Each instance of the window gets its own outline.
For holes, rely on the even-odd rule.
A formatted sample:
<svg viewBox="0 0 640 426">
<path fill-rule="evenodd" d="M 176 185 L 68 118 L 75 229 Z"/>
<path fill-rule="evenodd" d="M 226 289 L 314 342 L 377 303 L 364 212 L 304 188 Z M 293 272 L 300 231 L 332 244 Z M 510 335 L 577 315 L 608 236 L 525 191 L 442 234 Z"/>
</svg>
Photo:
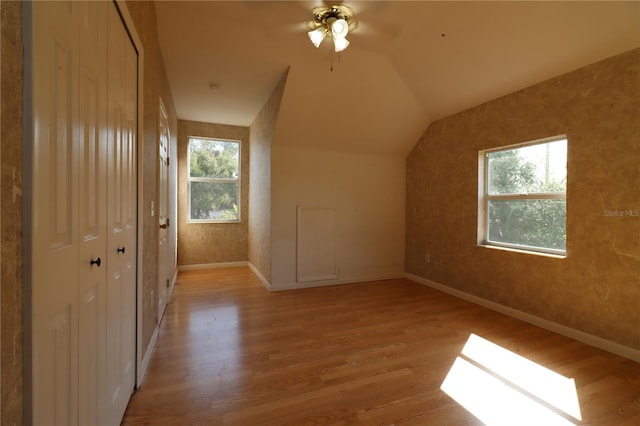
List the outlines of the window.
<svg viewBox="0 0 640 426">
<path fill-rule="evenodd" d="M 564 255 L 566 252 L 566 225 L 567 141 L 565 136 L 493 150 L 481 151 L 479 157 L 480 184 L 479 223 L 479 244 Z"/>
<path fill-rule="evenodd" d="M 240 222 L 240 142 L 190 137 L 188 152 L 189 173 L 188 182 L 189 222 Z"/>
</svg>

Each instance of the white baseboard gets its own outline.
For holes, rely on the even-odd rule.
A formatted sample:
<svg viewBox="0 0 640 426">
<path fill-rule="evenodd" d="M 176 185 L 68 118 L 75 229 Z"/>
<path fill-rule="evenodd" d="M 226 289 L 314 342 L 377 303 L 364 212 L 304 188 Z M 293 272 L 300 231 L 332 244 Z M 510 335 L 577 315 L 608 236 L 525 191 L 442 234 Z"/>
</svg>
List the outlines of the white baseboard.
<svg viewBox="0 0 640 426">
<path fill-rule="evenodd" d="M 234 262 L 230 262 L 214 263 L 202 264 L 182 265 L 178 266 L 178 271 L 196 270 L 205 269 L 224 268 L 237 267 L 248 266 L 249 262 L 245 261 L 238 261 Z"/>
<path fill-rule="evenodd" d="M 357 276 L 321 281 L 312 281 L 300 283 L 296 282 L 295 283 L 281 284 L 276 286 L 272 285 L 269 291 L 283 291 L 319 287 L 349 284 L 396 279 L 405 277 L 404 273 L 391 273 L 389 274 L 382 274 L 366 276 Z"/>
<path fill-rule="evenodd" d="M 261 282 L 267 289 L 267 290 L 271 291 L 271 284 L 254 265 L 250 262 L 248 262 L 248 265 L 250 269 L 251 269 Z"/>
<path fill-rule="evenodd" d="M 159 325 L 156 325 L 152 336 L 148 345 L 141 364 L 141 369 L 138 373 L 137 389 L 138 387 L 139 389 L 143 382 L 149 367 L 150 361 L 155 348 L 159 333 Z"/>
<path fill-rule="evenodd" d="M 519 310 L 464 292 L 409 273 L 405 273 L 405 277 L 416 282 L 459 298 L 495 311 L 551 331 L 592 346 L 635 361 L 640 363 L 640 350 L 635 349 L 579 330 L 571 328 Z"/>
</svg>

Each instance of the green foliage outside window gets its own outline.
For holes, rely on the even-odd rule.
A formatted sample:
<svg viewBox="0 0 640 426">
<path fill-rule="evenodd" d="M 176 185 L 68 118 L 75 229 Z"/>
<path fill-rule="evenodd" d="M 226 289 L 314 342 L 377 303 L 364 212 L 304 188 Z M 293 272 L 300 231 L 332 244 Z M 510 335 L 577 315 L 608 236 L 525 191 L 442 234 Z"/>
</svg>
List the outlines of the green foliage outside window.
<svg viewBox="0 0 640 426">
<path fill-rule="evenodd" d="M 494 242 L 512 244 L 558 250 L 566 250 L 566 201 L 564 197 L 557 199 L 536 198 L 536 194 L 547 193 L 565 194 L 566 188 L 566 140 L 541 145 L 542 150 L 546 149 L 546 155 L 535 157 L 523 155 L 523 149 L 513 149 L 488 153 L 488 194 L 498 196 L 488 201 L 487 209 L 488 221 L 488 240 Z M 500 199 L 500 195 L 528 194 L 526 199 Z M 563 143 L 564 147 L 553 147 L 554 144 Z"/>
<path fill-rule="evenodd" d="M 236 142 L 191 138 L 189 144 L 190 220 L 233 221 L 239 220 L 238 202 L 239 196 L 239 166 L 240 144 Z"/>
</svg>

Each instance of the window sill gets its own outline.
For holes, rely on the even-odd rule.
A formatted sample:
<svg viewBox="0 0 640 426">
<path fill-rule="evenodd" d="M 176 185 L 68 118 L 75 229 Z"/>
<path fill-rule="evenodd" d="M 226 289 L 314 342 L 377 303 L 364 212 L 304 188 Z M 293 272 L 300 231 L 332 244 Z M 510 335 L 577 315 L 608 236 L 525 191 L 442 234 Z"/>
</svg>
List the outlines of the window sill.
<svg viewBox="0 0 640 426">
<path fill-rule="evenodd" d="M 476 245 L 479 247 L 495 250 L 506 251 L 539 256 L 552 258 L 557 259 L 566 259 L 567 257 L 566 253 L 564 254 L 559 254 L 536 251 L 509 247 L 484 243 L 480 243 Z"/>
<path fill-rule="evenodd" d="M 231 221 L 221 221 L 201 220 L 187 220 L 186 223 L 189 224 L 238 224 L 243 222 L 241 220 Z"/>
</svg>

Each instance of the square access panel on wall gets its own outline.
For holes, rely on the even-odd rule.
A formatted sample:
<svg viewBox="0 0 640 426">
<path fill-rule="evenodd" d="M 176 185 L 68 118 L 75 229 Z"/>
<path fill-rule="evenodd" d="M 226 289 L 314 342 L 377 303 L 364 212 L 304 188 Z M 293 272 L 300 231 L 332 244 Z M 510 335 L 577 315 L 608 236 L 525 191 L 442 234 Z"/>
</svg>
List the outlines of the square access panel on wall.
<svg viewBox="0 0 640 426">
<path fill-rule="evenodd" d="M 296 278 L 297 282 L 303 282 L 327 280 L 338 278 L 336 259 L 336 232 L 337 224 L 335 208 L 327 207 L 312 207 L 298 206 L 297 213 L 297 273 Z"/>
</svg>

